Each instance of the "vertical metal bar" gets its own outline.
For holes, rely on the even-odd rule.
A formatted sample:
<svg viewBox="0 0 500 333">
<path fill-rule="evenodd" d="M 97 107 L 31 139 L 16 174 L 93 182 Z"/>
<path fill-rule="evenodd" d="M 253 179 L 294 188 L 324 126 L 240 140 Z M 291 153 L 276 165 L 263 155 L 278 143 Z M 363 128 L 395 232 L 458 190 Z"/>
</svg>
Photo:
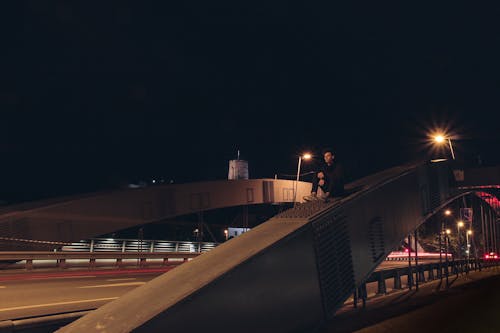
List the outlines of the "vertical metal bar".
<svg viewBox="0 0 500 333">
<path fill-rule="evenodd" d="M 449 288 L 449 273 L 448 268 L 449 264 L 448 257 L 448 252 L 449 238 L 447 234 L 445 234 L 445 272 L 446 284 L 446 288 Z"/>
<path fill-rule="evenodd" d="M 489 211 L 490 218 L 491 224 L 493 227 L 493 248 L 495 249 L 495 253 L 498 254 L 498 249 L 497 244 L 498 246 L 497 237 L 497 225 L 495 220 L 495 216 L 493 213 L 493 209 L 490 208 Z"/>
<path fill-rule="evenodd" d="M 302 156 L 299 156 L 298 159 L 297 175 L 294 188 L 293 206 L 294 208 L 296 204 L 296 199 L 297 195 L 298 185 L 300 174 L 301 162 Z"/>
<path fill-rule="evenodd" d="M 439 262 L 438 269 L 439 267 L 438 276 L 442 282 L 442 241 L 443 223 L 441 226 L 441 229 L 439 233 Z"/>
<path fill-rule="evenodd" d="M 415 259 L 416 275 L 416 279 L 415 284 L 417 292 L 419 289 L 419 276 L 418 257 L 418 245 L 417 243 L 418 239 L 417 234 L 417 230 L 415 230 L 414 233 L 415 252 Z"/>
<path fill-rule="evenodd" d="M 413 275 L 411 261 L 411 235 L 408 235 L 408 239 L 407 237 L 408 243 L 407 241 L 408 247 L 408 287 L 411 291 L 413 283 Z"/>
<path fill-rule="evenodd" d="M 490 216 L 488 208 L 486 206 L 485 214 L 485 218 L 487 222 L 489 231 L 489 242 L 490 248 L 489 246 L 489 251 L 494 251 L 493 236 L 493 231 Z"/>
<path fill-rule="evenodd" d="M 484 215 L 484 211 L 482 203 L 480 203 L 480 211 L 481 223 L 483 242 L 483 252 L 488 252 L 487 247 L 487 239 L 486 234 L 487 232 L 485 226 Z"/>
<path fill-rule="evenodd" d="M 399 269 L 396 269 L 394 275 L 394 289 L 399 290 L 397 289 L 402 289 L 401 282 L 401 275 Z"/>
</svg>

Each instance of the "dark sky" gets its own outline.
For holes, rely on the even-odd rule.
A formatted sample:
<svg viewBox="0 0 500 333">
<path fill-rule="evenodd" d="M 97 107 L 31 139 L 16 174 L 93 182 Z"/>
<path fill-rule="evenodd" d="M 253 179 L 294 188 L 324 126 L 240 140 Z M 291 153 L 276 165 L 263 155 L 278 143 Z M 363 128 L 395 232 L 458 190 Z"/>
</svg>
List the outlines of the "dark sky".
<svg viewBox="0 0 500 333">
<path fill-rule="evenodd" d="M 457 158 L 473 162 L 479 155 L 485 164 L 500 163 L 497 147 L 500 143 L 499 124 L 500 52 L 497 8 L 463 6 L 450 2 L 430 6 L 400 5 L 383 7 L 379 3 L 347 4 L 277 1 L 250 2 L 230 1 L 76 1 L 17 1 L 19 8 L 12 11 L 2 49 L 2 75 L 0 90 L 0 151 L 2 155 L 2 200 L 19 201 L 67 193 L 114 187 L 122 183 L 160 176 L 178 182 L 227 178 L 228 160 L 236 158 L 238 148 L 243 159 L 248 160 L 251 179 L 296 173 L 297 153 L 308 150 L 318 153 L 325 146 L 333 146 L 351 178 L 417 159 L 438 157 L 450 152 L 432 153 L 425 142 L 428 130 L 437 126 L 446 126 L 453 135 Z"/>
</svg>

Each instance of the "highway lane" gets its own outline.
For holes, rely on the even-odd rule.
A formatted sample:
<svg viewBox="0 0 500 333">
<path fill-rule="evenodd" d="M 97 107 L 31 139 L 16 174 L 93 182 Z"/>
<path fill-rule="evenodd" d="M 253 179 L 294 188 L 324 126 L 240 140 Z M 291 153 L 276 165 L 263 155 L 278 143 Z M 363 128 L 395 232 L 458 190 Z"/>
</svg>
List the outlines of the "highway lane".
<svg viewBox="0 0 500 333">
<path fill-rule="evenodd" d="M 406 267 L 408 267 L 408 261 L 400 260 L 402 261 L 394 260 L 386 261 L 388 260 L 384 261 L 377 267 L 375 271 L 391 269 Z M 440 259 L 426 259 L 424 260 L 419 260 L 419 265 L 422 265 L 432 263 L 438 263 Z M 412 261 L 412 266 L 414 266 L 416 262 Z M 443 262 L 444 264 L 444 259 Z"/>
<path fill-rule="evenodd" d="M 141 273 L 122 275 L 92 275 L 92 274 L 77 276 L 64 276 L 29 279 L 31 278 L 0 281 L 0 320 L 24 318 L 66 312 L 70 312 L 94 309 L 119 297 L 129 291 L 149 281 L 161 273 Z"/>
</svg>

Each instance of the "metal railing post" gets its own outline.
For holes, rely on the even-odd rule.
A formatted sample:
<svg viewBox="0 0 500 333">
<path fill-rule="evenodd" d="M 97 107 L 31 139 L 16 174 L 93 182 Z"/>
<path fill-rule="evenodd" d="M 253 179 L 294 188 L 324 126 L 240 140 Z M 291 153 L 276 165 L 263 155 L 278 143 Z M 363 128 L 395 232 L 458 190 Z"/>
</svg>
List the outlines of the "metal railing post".
<svg viewBox="0 0 500 333">
<path fill-rule="evenodd" d="M 429 267 L 428 272 L 428 280 L 433 280 L 435 279 L 434 274 L 434 266 L 435 265 L 431 264 L 427 267 Z"/>
<path fill-rule="evenodd" d="M 396 268 L 394 275 L 394 289 L 402 289 L 401 276 L 400 271 L 397 269 Z"/>
<path fill-rule="evenodd" d="M 363 283 L 359 288 L 358 292 L 360 297 L 362 301 L 362 307 L 364 308 L 366 307 L 367 291 L 366 287 L 366 283 Z"/>
<path fill-rule="evenodd" d="M 387 292 L 385 280 L 384 271 L 379 271 L 378 275 L 377 284 L 377 294 L 387 294 Z"/>
</svg>

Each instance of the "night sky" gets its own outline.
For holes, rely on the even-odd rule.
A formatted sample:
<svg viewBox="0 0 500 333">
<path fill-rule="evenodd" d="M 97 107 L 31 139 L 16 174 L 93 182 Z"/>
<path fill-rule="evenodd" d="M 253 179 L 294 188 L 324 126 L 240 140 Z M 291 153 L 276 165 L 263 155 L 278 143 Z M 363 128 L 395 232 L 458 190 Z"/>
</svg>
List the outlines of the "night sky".
<svg viewBox="0 0 500 333">
<path fill-rule="evenodd" d="M 350 180 L 396 165 L 416 160 L 450 156 L 448 150 L 431 151 L 426 143 L 428 132 L 436 127 L 446 127 L 452 135 L 457 157 L 467 163 L 499 164 L 500 50 L 498 9 L 447 2 L 427 7 L 419 4 L 382 6 L 378 3 L 349 4 L 277 1 L 250 2 L 230 1 L 120 1 L 19 1 L 8 22 L 12 22 L 3 39 L 0 90 L 0 151 L 2 155 L 0 199 L 8 203 L 53 196 L 120 187 L 127 183 L 156 178 L 176 183 L 227 178 L 228 162 L 241 152 L 241 158 L 248 161 L 251 179 L 296 173 L 298 153 L 308 150 L 317 153 L 324 147 L 333 147 Z M 312 168 L 312 164 L 304 164 L 304 173 Z"/>
</svg>

